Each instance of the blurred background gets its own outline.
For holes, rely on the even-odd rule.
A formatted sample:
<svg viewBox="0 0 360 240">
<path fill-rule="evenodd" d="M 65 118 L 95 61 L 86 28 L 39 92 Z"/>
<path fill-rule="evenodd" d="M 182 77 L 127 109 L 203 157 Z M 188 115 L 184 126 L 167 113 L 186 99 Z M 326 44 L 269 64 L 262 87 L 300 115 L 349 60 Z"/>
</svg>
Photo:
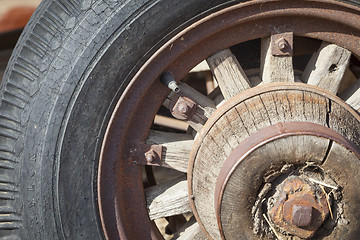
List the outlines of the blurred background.
<svg viewBox="0 0 360 240">
<path fill-rule="evenodd" d="M 21 33 L 23 28 L 38 5 L 42 0 L 0 0 L 0 80 L 1 80 L 12 51 Z"/>
</svg>

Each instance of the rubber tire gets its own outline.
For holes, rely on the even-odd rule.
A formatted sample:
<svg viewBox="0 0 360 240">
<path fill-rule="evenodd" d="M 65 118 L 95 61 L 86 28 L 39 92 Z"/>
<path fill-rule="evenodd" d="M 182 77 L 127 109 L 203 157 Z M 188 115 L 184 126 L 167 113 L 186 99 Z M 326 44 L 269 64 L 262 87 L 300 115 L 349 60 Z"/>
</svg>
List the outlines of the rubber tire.
<svg viewBox="0 0 360 240">
<path fill-rule="evenodd" d="M 115 104 L 129 81 L 140 67 L 165 41 L 196 20 L 222 8 L 243 1 L 209 0 L 184 1 L 180 0 L 127 1 L 105 0 L 47 0 L 42 2 L 28 24 L 15 48 L 3 79 L 1 90 L 0 125 L 0 239 L 103 239 L 97 206 L 96 178 L 99 153 L 105 130 Z"/>
</svg>

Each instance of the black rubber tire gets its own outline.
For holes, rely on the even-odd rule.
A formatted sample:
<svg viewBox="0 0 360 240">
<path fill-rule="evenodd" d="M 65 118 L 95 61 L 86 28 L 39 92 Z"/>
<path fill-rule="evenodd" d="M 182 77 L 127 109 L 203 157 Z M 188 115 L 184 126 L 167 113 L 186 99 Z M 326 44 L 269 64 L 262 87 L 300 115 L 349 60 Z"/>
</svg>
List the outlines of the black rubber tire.
<svg viewBox="0 0 360 240">
<path fill-rule="evenodd" d="M 103 0 L 45 0 L 38 8 L 23 33 L 15 49 L 3 79 L 1 90 L 0 121 L 0 239 L 103 239 L 96 199 L 96 182 L 99 153 L 105 130 L 114 106 L 128 82 L 144 62 L 169 38 L 196 20 L 214 11 L 242 1 L 212 0 L 194 0 L 190 1 L 174 0 L 131 1 Z"/>
</svg>

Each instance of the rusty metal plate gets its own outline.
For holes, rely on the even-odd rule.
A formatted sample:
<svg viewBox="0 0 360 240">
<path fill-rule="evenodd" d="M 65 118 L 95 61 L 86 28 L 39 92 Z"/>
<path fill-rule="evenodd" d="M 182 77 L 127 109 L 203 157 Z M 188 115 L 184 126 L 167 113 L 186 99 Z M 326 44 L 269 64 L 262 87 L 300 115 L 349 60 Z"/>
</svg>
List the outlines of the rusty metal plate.
<svg viewBox="0 0 360 240">
<path fill-rule="evenodd" d="M 162 153 L 163 149 L 162 145 L 153 145 L 141 143 L 140 143 L 130 149 L 130 160 L 133 164 L 138 165 L 162 166 Z"/>
<path fill-rule="evenodd" d="M 292 32 L 288 32 L 286 33 L 278 33 L 271 35 L 271 52 L 273 56 L 292 56 L 293 54 L 293 34 Z"/>
<path fill-rule="evenodd" d="M 196 102 L 194 101 L 188 96 L 182 93 L 178 93 L 174 95 L 170 101 L 169 106 L 170 111 L 171 109 L 171 113 L 176 119 L 186 120 L 192 117 L 194 114 L 196 110 L 197 106 Z"/>
</svg>

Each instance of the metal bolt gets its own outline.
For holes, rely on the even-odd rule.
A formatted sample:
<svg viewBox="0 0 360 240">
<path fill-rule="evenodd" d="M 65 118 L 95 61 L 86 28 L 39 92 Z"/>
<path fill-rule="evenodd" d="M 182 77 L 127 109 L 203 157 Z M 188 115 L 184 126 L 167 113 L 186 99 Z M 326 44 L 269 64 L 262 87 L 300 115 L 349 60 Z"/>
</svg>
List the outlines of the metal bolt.
<svg viewBox="0 0 360 240">
<path fill-rule="evenodd" d="M 323 193 L 319 192 L 311 185 L 310 185 L 299 177 L 292 176 L 286 179 L 283 184 L 278 195 L 279 196 L 272 207 L 270 208 L 268 213 L 273 223 L 285 230 L 287 232 L 302 238 L 307 239 L 313 236 L 317 230 L 323 223 L 329 213 L 326 197 Z"/>
<path fill-rule="evenodd" d="M 311 225 L 312 220 L 313 210 L 312 206 L 297 205 L 293 205 L 292 216 L 292 224 L 297 226 L 300 227 L 306 227 Z"/>
<path fill-rule="evenodd" d="M 156 161 L 156 154 L 154 150 L 153 149 L 149 150 L 149 151 L 145 153 L 145 157 L 148 163 L 152 163 L 155 159 Z"/>
<path fill-rule="evenodd" d="M 184 119 L 182 120 L 188 119 L 195 113 L 197 105 L 196 104 L 194 101 L 187 97 L 179 95 L 180 96 L 175 96 L 171 101 L 169 105 L 169 107 L 173 116 L 179 119 Z"/>
<path fill-rule="evenodd" d="M 285 39 L 283 38 L 282 38 L 278 40 L 278 46 L 280 50 L 285 50 L 285 49 L 287 46 L 288 45 Z"/>
<path fill-rule="evenodd" d="M 182 114 L 187 114 L 189 111 L 189 107 L 187 103 L 185 102 L 180 102 L 177 107 L 179 112 Z"/>
</svg>

